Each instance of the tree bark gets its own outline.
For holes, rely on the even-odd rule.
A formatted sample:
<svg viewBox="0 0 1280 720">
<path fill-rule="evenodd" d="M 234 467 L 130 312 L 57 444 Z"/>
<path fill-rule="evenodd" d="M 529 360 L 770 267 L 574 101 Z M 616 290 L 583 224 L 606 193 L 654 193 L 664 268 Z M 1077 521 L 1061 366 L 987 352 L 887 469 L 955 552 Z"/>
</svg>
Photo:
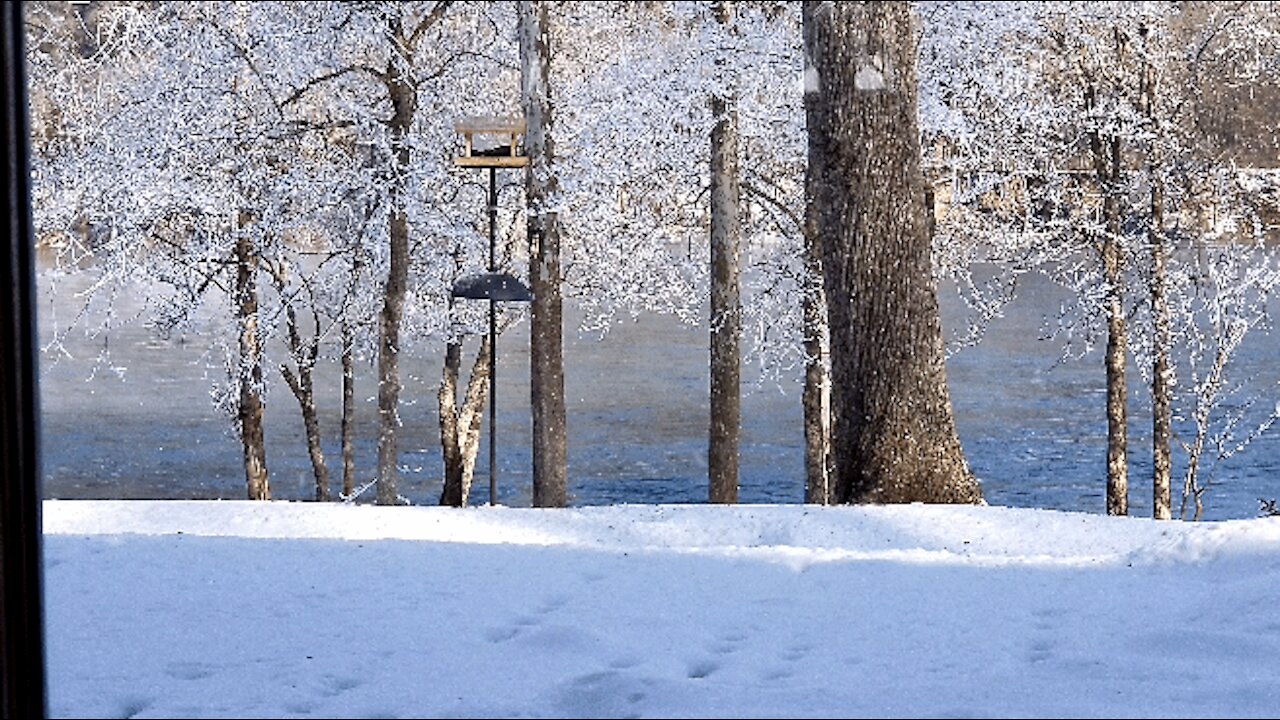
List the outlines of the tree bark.
<svg viewBox="0 0 1280 720">
<path fill-rule="evenodd" d="M 313 372 L 318 356 L 319 322 L 316 318 L 316 334 L 309 343 L 304 343 L 298 330 L 296 313 L 292 305 L 286 305 L 286 316 L 288 336 L 291 353 L 298 368 L 296 373 L 286 364 L 281 364 L 280 369 L 285 381 L 298 402 L 303 420 L 306 441 L 313 470 L 314 486 L 314 500 L 323 502 L 331 499 L 329 473 L 322 446 L 314 391 Z"/>
<path fill-rule="evenodd" d="M 351 499 L 354 495 L 355 475 L 354 444 L 355 429 L 354 420 L 354 366 L 352 330 L 344 320 L 342 327 L 342 399 L 341 444 L 343 476 L 342 498 Z"/>
<path fill-rule="evenodd" d="M 822 155 L 810 155 L 805 176 L 806 212 L 804 222 L 804 273 L 802 281 L 802 330 L 805 355 L 805 374 L 802 395 L 803 421 L 805 441 L 805 503 L 830 504 L 834 495 L 831 415 L 830 364 L 826 296 L 823 286 L 822 236 L 818 229 L 817 184 L 825 171 L 821 166 L 825 159 Z M 816 93 L 806 93 L 806 112 L 817 112 L 809 106 L 818 99 Z M 805 11 L 806 25 L 809 21 L 807 5 Z"/>
<path fill-rule="evenodd" d="M 377 504 L 386 505 L 399 503 L 397 435 L 399 422 L 398 405 L 401 386 L 399 375 L 400 331 L 402 323 L 409 262 L 408 222 L 405 208 L 406 187 L 404 178 L 409 174 L 410 154 L 408 138 L 417 102 L 416 91 L 402 64 L 393 62 L 388 65 L 387 78 L 393 114 L 388 124 L 391 139 L 393 158 L 392 184 L 390 189 L 389 248 L 389 267 L 384 294 L 384 304 L 380 319 L 379 364 L 379 428 L 378 447 Z M 403 38 L 398 16 L 389 20 L 390 38 Z"/>
<path fill-rule="evenodd" d="M 551 39 L 546 2 L 520 2 L 517 9 L 522 80 L 522 101 L 526 122 L 526 152 L 530 162 L 526 178 L 530 256 L 529 278 L 532 294 L 530 334 L 530 355 L 532 427 L 533 505 L 537 507 L 564 507 L 567 503 L 567 452 L 563 357 L 560 234 L 558 214 L 548 208 L 559 188 L 554 165 L 554 107 L 550 97 Z"/>
<path fill-rule="evenodd" d="M 438 404 L 444 472 L 444 483 L 439 505 L 462 507 L 467 506 L 480 444 L 484 404 L 489 392 L 489 364 L 491 349 L 489 337 L 484 335 L 478 350 L 462 406 L 457 407 L 457 386 L 461 362 L 462 342 L 450 342 L 447 347 L 442 380 L 438 396 Z"/>
<path fill-rule="evenodd" d="M 946 381 L 941 328 L 926 225 L 917 120 L 916 38 L 908 2 L 805 3 L 806 97 L 810 158 L 822 158 L 811 199 L 817 231 L 821 237 L 830 328 L 837 487 L 837 502 L 982 502 L 981 489 L 967 467 L 956 430 Z"/>
<path fill-rule="evenodd" d="M 1163 169 L 1158 144 L 1160 138 L 1156 104 L 1157 82 L 1154 68 L 1149 60 L 1144 60 L 1142 91 L 1145 111 L 1155 137 L 1149 150 L 1148 165 L 1150 184 L 1150 215 L 1149 238 L 1151 253 L 1150 296 L 1153 330 L 1153 365 L 1152 388 L 1153 432 L 1153 519 L 1172 519 L 1171 497 L 1172 375 L 1170 353 L 1170 322 L 1168 302 L 1166 297 L 1168 250 L 1163 224 L 1164 185 L 1161 173 Z"/>
<path fill-rule="evenodd" d="M 738 499 L 740 428 L 741 423 L 740 376 L 741 311 L 740 290 L 740 177 L 736 99 L 730 93 L 711 97 L 711 109 L 716 121 L 710 135 L 710 191 L 711 213 L 710 248 L 711 261 L 710 316 L 710 412 L 708 457 L 709 499 L 711 503 L 736 503 Z M 720 1 L 715 4 L 715 14 L 720 25 L 732 26 L 734 10 L 732 2 Z"/>
<path fill-rule="evenodd" d="M 257 275 L 258 263 L 253 240 L 248 228 L 252 221 L 250 213 L 241 210 L 238 221 L 235 251 L 237 267 L 236 290 L 239 331 L 239 398 L 237 410 L 241 436 L 248 500 L 270 500 L 269 476 L 266 461 L 263 421 L 264 413 L 263 390 L 262 349 L 259 329 Z"/>
<path fill-rule="evenodd" d="M 1171 478 L 1172 394 L 1170 348 L 1170 324 L 1168 303 L 1166 295 L 1168 251 L 1162 230 L 1158 229 L 1162 224 L 1163 186 L 1157 179 L 1151 187 L 1153 216 L 1151 297 L 1153 318 L 1154 346 L 1152 398 L 1153 406 L 1153 518 L 1158 519 L 1171 519 Z"/>
<path fill-rule="evenodd" d="M 1127 352 L 1127 335 L 1124 308 L 1124 251 L 1120 225 L 1121 141 L 1115 136 L 1104 137 L 1098 130 L 1092 130 L 1089 137 L 1095 177 L 1103 198 L 1104 235 L 1100 247 L 1106 286 L 1105 305 L 1107 320 L 1107 343 L 1105 352 L 1107 437 L 1107 492 L 1106 503 L 1108 515 L 1128 515 L 1126 362 Z M 1097 106 L 1097 85 L 1090 84 L 1085 93 L 1086 111 Z"/>
<path fill-rule="evenodd" d="M 1107 509 L 1109 515 L 1128 515 L 1127 438 L 1127 401 L 1126 376 L 1127 334 L 1124 310 L 1124 259 L 1116 190 L 1107 190 L 1108 196 L 1104 202 L 1104 211 L 1107 216 L 1107 230 L 1103 245 L 1103 257 L 1105 277 L 1107 283 L 1106 304 L 1108 330 L 1105 360 L 1108 429 L 1107 476 Z M 1113 149 L 1112 168 L 1118 172 L 1120 142 L 1113 138 L 1109 143 Z"/>
</svg>

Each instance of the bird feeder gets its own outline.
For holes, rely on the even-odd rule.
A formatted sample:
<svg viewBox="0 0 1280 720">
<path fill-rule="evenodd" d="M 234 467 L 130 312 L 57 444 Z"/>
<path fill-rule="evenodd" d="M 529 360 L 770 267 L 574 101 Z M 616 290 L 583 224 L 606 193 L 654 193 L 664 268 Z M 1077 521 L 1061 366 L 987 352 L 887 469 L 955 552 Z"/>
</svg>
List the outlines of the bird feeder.
<svg viewBox="0 0 1280 720">
<path fill-rule="evenodd" d="M 465 117 L 455 122 L 454 127 L 463 139 L 463 153 L 454 160 L 458 167 L 488 169 L 488 190 L 489 252 L 487 272 L 458 279 L 451 290 L 452 297 L 487 300 L 490 344 L 489 366 L 490 390 L 489 397 L 489 503 L 496 504 L 497 490 L 496 467 L 496 406 L 497 386 L 496 303 L 500 301 L 530 302 L 533 298 L 530 289 L 516 277 L 497 268 L 496 261 L 497 169 L 525 168 L 529 160 L 521 151 L 519 139 L 526 131 L 525 118 Z"/>
<path fill-rule="evenodd" d="M 528 166 L 528 158 L 521 153 L 519 138 L 525 134 L 526 124 L 523 117 L 510 118 L 494 117 L 465 117 L 455 122 L 455 129 L 462 137 L 464 144 L 462 156 L 455 158 L 455 164 L 460 167 L 517 168 Z"/>
</svg>

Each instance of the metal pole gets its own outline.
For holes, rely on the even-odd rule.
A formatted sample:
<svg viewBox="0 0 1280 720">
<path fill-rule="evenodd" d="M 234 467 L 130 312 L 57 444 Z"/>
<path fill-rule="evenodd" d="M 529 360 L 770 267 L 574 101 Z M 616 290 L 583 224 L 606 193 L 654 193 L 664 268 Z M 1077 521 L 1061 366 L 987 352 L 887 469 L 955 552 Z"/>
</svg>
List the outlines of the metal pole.
<svg viewBox="0 0 1280 720">
<path fill-rule="evenodd" d="M 36 313 L 36 291 L 34 279 L 34 237 L 31 214 L 23 8 L 21 3 L 5 4 L 0 16 L 0 170 L 5 176 L 0 196 L 0 279 L 0 680 L 0 718 L 42 718 L 46 716 L 46 674 L 43 630 L 40 473 Z"/>
<path fill-rule="evenodd" d="M 496 419 L 496 359 L 497 353 L 495 299 L 489 297 L 489 337 L 490 345 L 489 368 L 490 381 L 489 408 L 489 467 L 490 471 L 489 484 L 489 502 L 491 506 L 496 504 L 497 487 L 496 474 L 496 438 L 497 434 Z M 489 167 L 489 258 L 488 269 L 490 273 L 496 272 L 495 254 L 497 201 L 496 182 L 496 167 Z"/>
</svg>

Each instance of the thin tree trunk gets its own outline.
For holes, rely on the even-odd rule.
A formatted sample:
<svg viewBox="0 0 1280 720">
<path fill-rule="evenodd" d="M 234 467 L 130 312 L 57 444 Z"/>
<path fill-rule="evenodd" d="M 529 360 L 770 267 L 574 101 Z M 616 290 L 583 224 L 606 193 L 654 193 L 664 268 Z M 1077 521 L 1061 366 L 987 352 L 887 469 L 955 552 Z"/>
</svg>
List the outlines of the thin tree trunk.
<svg viewBox="0 0 1280 720">
<path fill-rule="evenodd" d="M 1107 455 L 1107 509 L 1109 515 L 1128 515 L 1127 438 L 1127 400 L 1126 377 L 1127 335 L 1124 307 L 1123 248 L 1121 243 L 1118 202 L 1114 196 L 1115 190 L 1109 190 L 1104 206 L 1107 217 L 1107 234 L 1103 244 L 1103 259 L 1107 286 L 1106 298 L 1108 332 L 1105 361 L 1106 375 L 1108 430 Z M 1114 159 L 1112 167 L 1118 170 L 1119 142 L 1117 138 L 1111 141 Z"/>
<path fill-rule="evenodd" d="M 519 2 L 518 7 L 519 43 L 522 78 L 522 101 L 526 122 L 526 153 L 530 161 L 526 182 L 530 260 L 529 276 L 532 294 L 530 333 L 530 354 L 532 429 L 533 503 L 534 507 L 564 507 L 567 503 L 567 452 L 563 357 L 560 234 L 558 214 L 547 209 L 547 203 L 558 190 L 558 181 L 554 167 L 553 105 L 550 98 L 551 36 L 546 2 Z"/>
<path fill-rule="evenodd" d="M 821 248 L 808 241 L 806 232 L 805 267 L 805 284 L 802 310 L 804 339 L 803 344 L 806 356 L 804 385 L 802 393 L 803 419 L 805 438 L 805 466 L 806 480 L 805 503 L 830 504 L 833 496 L 830 410 L 829 362 L 825 300 L 822 284 Z"/>
<path fill-rule="evenodd" d="M 447 344 L 442 373 L 442 378 L 438 393 L 438 414 L 444 472 L 443 486 L 439 504 L 458 507 L 465 506 L 465 501 L 461 479 L 461 453 L 458 441 L 456 404 L 457 400 L 457 385 L 461 361 L 462 343 L 452 341 Z"/>
<path fill-rule="evenodd" d="M 805 180 L 806 208 L 804 222 L 804 274 L 802 282 L 802 322 L 803 344 L 806 358 L 802 401 L 805 442 L 805 503 L 830 504 L 834 498 L 831 408 L 830 362 L 826 295 L 823 286 L 823 258 L 822 235 L 819 228 L 817 200 L 820 189 L 818 184 L 826 171 L 823 167 L 825 156 L 811 153 L 806 167 Z M 817 110 L 808 106 L 817 99 L 816 93 L 806 92 L 806 114 Z M 806 5 L 805 24 L 811 23 Z M 806 56 L 806 71 L 813 62 Z"/>
<path fill-rule="evenodd" d="M 1105 230 L 1101 250 L 1106 288 L 1107 342 L 1105 356 L 1106 384 L 1106 414 L 1108 422 L 1107 449 L 1107 515 L 1128 515 L 1126 366 L 1127 344 L 1126 320 L 1124 313 L 1124 256 L 1119 215 L 1120 151 L 1121 144 L 1118 138 L 1103 138 L 1095 131 L 1090 138 L 1097 178 L 1104 196 L 1103 207 Z"/>
<path fill-rule="evenodd" d="M 1153 408 L 1153 518 L 1158 519 L 1171 519 L 1171 480 L 1172 394 L 1170 348 L 1170 319 L 1166 293 L 1168 250 L 1162 228 L 1163 184 L 1154 179 L 1151 191 L 1153 216 L 1151 297 L 1154 329 Z"/>
<path fill-rule="evenodd" d="M 291 353 L 298 367 L 296 374 L 288 365 L 282 363 L 279 368 L 285 380 L 298 402 L 304 423 L 305 436 L 314 477 L 314 500 L 319 501 L 331 500 L 329 472 L 323 452 L 314 392 L 313 372 L 318 356 L 319 321 L 316 317 L 316 332 L 310 343 L 304 344 L 298 331 L 296 313 L 290 304 L 286 309 L 286 316 Z"/>
<path fill-rule="evenodd" d="M 741 336 L 740 259 L 741 231 L 739 216 L 740 200 L 740 179 L 736 98 L 729 96 L 712 96 L 711 109 L 716 121 L 710 136 L 711 210 L 710 252 L 711 256 L 710 362 L 710 424 L 708 457 L 709 499 L 711 503 L 736 503 L 738 499 L 740 427 L 740 340 Z M 715 4 L 715 14 L 720 25 L 732 25 L 734 11 L 732 2 L 721 1 Z"/>
<path fill-rule="evenodd" d="M 251 219 L 249 212 L 241 211 L 239 218 L 236 245 L 237 279 L 236 283 L 237 309 L 239 325 L 239 392 L 238 413 L 248 498 L 252 500 L 270 500 L 269 476 L 266 461 L 263 425 L 264 405 L 262 398 L 263 381 L 261 340 L 259 330 L 257 276 L 257 259 L 252 237 L 248 229 Z"/>
<path fill-rule="evenodd" d="M 1158 144 L 1160 135 L 1157 130 L 1149 156 L 1150 192 L 1150 225 L 1149 238 L 1151 249 L 1150 295 L 1153 329 L 1153 367 L 1152 390 L 1153 432 L 1153 518 L 1171 520 L 1171 478 L 1172 394 L 1170 348 L 1170 317 L 1166 295 L 1168 250 L 1163 224 L 1164 185 L 1161 177 L 1162 165 Z M 1154 131 L 1158 128 L 1156 101 L 1157 83 L 1154 70 L 1148 59 L 1143 66 L 1143 97 L 1147 118 Z"/>
<path fill-rule="evenodd" d="M 447 345 L 443 375 L 438 397 L 438 406 L 444 466 L 444 484 L 439 504 L 464 508 L 468 502 L 480 445 L 484 404 L 489 392 L 489 363 L 491 352 L 489 337 L 485 335 L 478 350 L 462 406 L 457 407 L 457 385 L 461 362 L 461 342 L 452 342 Z"/>
<path fill-rule="evenodd" d="M 404 179 L 409 175 L 410 153 L 408 137 L 416 107 L 416 93 L 401 64 L 390 63 L 388 84 L 393 112 L 389 125 L 394 164 L 390 203 L 389 236 L 390 246 L 389 267 L 380 322 L 379 365 L 379 428 L 378 447 L 377 504 L 386 505 L 399 503 L 397 435 L 399 420 L 398 408 L 401 385 L 399 375 L 400 334 L 407 282 L 409 258 L 408 223 L 404 200 L 408 191 Z M 389 30 L 391 38 L 399 38 L 403 36 L 398 18 L 392 17 Z"/>
<path fill-rule="evenodd" d="M 1124 251 L 1120 220 L 1120 199 L 1122 175 L 1122 148 L 1120 138 L 1115 135 L 1105 136 L 1095 128 L 1089 135 L 1090 148 L 1096 181 L 1103 198 L 1103 216 L 1105 228 L 1100 248 L 1105 284 L 1105 310 L 1107 318 L 1107 343 L 1105 352 L 1107 437 L 1107 490 L 1106 503 L 1108 515 L 1128 515 L 1127 419 L 1126 372 L 1127 336 L 1124 306 Z M 1091 112 L 1100 105 L 1098 78 L 1086 75 L 1084 95 L 1085 111 Z M 1126 40 L 1117 28 L 1114 33 L 1117 58 L 1124 57 Z"/>
<path fill-rule="evenodd" d="M 956 430 L 946 381 L 941 326 L 932 270 L 922 183 L 917 118 L 916 40 L 909 2 L 805 3 L 806 113 L 809 130 L 809 158 L 820 157 L 813 199 L 816 227 L 821 237 L 830 327 L 836 466 L 836 502 L 982 502 L 981 489 L 967 467 Z"/>
<path fill-rule="evenodd" d="M 344 320 L 342 327 L 342 405 L 341 438 L 343 477 L 342 498 L 353 498 L 355 481 L 354 440 L 355 433 L 354 414 L 354 367 L 352 330 Z"/>
</svg>

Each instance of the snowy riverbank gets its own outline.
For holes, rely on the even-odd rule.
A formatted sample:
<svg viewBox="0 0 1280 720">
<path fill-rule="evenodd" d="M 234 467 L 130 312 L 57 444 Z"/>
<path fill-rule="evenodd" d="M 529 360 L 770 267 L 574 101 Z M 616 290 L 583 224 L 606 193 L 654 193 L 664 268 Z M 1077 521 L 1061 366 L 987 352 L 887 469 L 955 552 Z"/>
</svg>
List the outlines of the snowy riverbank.
<svg viewBox="0 0 1280 720">
<path fill-rule="evenodd" d="M 1280 518 L 1193 524 L 999 507 L 621 506 L 558 510 L 360 506 L 235 501 L 45 501 L 44 515 L 51 712 L 58 717 L 751 716 L 1273 716 L 1280 703 Z"/>
</svg>

